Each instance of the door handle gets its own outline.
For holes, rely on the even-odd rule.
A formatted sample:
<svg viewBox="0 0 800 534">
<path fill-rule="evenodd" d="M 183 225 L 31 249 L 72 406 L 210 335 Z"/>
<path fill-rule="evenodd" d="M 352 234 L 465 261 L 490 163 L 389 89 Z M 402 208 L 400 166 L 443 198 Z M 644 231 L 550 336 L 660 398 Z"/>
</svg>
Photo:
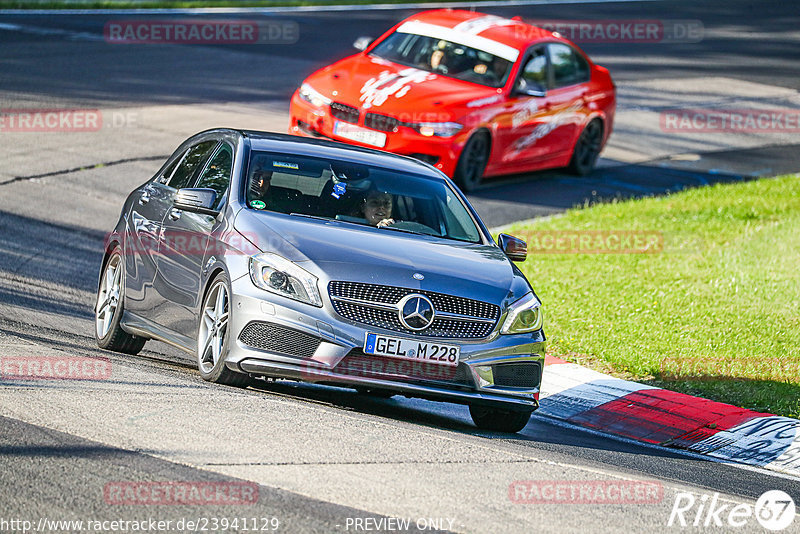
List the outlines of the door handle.
<svg viewBox="0 0 800 534">
<path fill-rule="evenodd" d="M 182 211 L 176 208 L 172 208 L 169 213 L 168 216 L 170 220 L 175 221 L 179 219 L 181 217 Z"/>
<path fill-rule="evenodd" d="M 140 196 L 138 203 L 141 205 L 143 205 L 147 204 L 150 200 L 150 195 L 149 193 L 146 189 Z"/>
</svg>

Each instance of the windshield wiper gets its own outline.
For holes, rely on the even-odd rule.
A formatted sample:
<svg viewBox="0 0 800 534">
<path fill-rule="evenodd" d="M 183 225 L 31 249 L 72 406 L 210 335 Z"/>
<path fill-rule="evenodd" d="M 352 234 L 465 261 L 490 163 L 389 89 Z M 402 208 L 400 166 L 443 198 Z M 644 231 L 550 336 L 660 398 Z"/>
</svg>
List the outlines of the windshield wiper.
<svg viewBox="0 0 800 534">
<path fill-rule="evenodd" d="M 390 230 L 398 232 L 406 233 L 415 235 L 419 235 L 437 237 L 441 237 L 434 234 L 424 233 L 426 232 L 421 232 L 390 226 L 380 226 L 376 228 Z"/>
<path fill-rule="evenodd" d="M 300 213 L 296 212 L 293 212 L 289 215 L 300 217 L 318 220 L 329 222 L 341 223 L 353 225 L 363 226 L 363 224 L 356 222 L 346 220 L 314 215 Z"/>
<path fill-rule="evenodd" d="M 328 217 L 312 215 L 295 212 L 290 213 L 291 216 L 295 216 L 313 219 L 327 221 L 335 220 Z"/>
</svg>

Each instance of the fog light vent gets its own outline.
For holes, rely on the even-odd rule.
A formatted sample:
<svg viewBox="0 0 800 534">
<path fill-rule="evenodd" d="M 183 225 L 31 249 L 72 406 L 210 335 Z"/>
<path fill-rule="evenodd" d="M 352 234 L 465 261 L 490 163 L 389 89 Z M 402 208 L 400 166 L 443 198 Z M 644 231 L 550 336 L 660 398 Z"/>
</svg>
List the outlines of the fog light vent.
<svg viewBox="0 0 800 534">
<path fill-rule="evenodd" d="M 524 388 L 531 389 L 538 388 L 541 382 L 542 367 L 540 362 L 527 362 L 500 364 L 492 366 L 493 370 L 494 386 Z"/>
</svg>

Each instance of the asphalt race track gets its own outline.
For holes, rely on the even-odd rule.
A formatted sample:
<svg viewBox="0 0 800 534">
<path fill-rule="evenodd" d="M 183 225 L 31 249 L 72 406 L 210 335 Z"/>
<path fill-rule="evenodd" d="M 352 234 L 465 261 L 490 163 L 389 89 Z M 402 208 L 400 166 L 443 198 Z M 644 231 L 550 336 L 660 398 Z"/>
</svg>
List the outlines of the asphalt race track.
<svg viewBox="0 0 800 534">
<path fill-rule="evenodd" d="M 103 127 L 94 132 L 0 132 L 0 357 L 60 355 L 109 359 L 111 376 L 95 381 L 0 381 L 0 532 L 7 520 L 108 520 L 198 521 L 204 518 L 277 518 L 280 532 L 337 532 L 398 531 L 389 518 L 411 518 L 409 529 L 472 532 L 657 532 L 706 530 L 702 513 L 694 527 L 667 526 L 678 493 L 719 497 L 720 504 L 753 503 L 765 490 L 782 489 L 800 502 L 800 480 L 757 469 L 711 462 L 676 452 L 613 439 L 536 416 L 518 436 L 476 431 L 465 407 L 399 398 L 382 400 L 339 389 L 284 382 L 255 381 L 246 391 L 202 382 L 189 356 L 152 341 L 134 358 L 96 349 L 92 309 L 104 236 L 116 220 L 126 193 L 149 178 L 184 137 L 208 127 L 227 126 L 286 131 L 289 95 L 309 72 L 348 53 L 355 37 L 380 34 L 409 11 L 359 9 L 347 12 L 299 12 L 193 15 L 214 18 L 232 17 L 297 23 L 297 42 L 259 45 L 117 45 L 103 41 L 104 23 L 123 18 L 168 18 L 176 15 L 0 15 L 0 109 L 94 109 L 102 111 Z M 671 133 L 659 129 L 659 112 L 682 107 L 787 108 L 800 104 L 800 15 L 790 3 L 658 1 L 484 8 L 487 13 L 549 19 L 675 19 L 701 21 L 704 35 L 698 43 L 588 43 L 580 45 L 599 63 L 610 68 L 619 89 L 619 121 L 599 170 L 584 180 L 554 172 L 492 180 L 470 197 L 488 225 L 494 227 L 604 199 L 669 193 L 680 189 L 800 170 L 796 133 L 723 134 Z M 110 483 L 151 482 L 245 482 L 257 485 L 258 501 L 250 504 L 134 505 L 110 503 L 104 491 Z M 663 491 L 656 502 L 619 504 L 517 503 L 508 492 L 514 481 L 566 481 L 612 485 L 628 481 L 655 481 Z M 763 532 L 754 518 L 735 532 Z M 685 519 L 695 521 L 696 506 Z"/>
</svg>

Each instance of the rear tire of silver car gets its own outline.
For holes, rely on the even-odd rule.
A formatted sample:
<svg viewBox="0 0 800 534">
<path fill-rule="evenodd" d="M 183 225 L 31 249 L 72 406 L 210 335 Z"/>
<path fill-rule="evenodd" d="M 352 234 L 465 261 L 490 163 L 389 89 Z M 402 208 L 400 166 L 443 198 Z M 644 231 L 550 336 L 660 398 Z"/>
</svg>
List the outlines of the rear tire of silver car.
<svg viewBox="0 0 800 534">
<path fill-rule="evenodd" d="M 484 131 L 479 131 L 471 136 L 465 145 L 459 158 L 454 175 L 454 180 L 459 187 L 465 192 L 473 191 L 480 184 L 489 158 L 490 142 L 490 138 L 488 133 Z"/>
<path fill-rule="evenodd" d="M 197 339 L 197 353 L 198 367 L 200 374 L 204 380 L 236 387 L 247 387 L 251 378 L 245 374 L 236 372 L 228 369 L 225 363 L 229 345 L 229 329 L 231 313 L 230 297 L 231 293 L 228 278 L 224 273 L 220 273 L 212 282 L 202 304 Z"/>
<path fill-rule="evenodd" d="M 581 176 L 587 176 L 593 171 L 601 149 L 603 133 L 603 126 L 600 120 L 594 119 L 583 130 L 575 145 L 572 158 L 568 167 L 569 172 Z"/>
<path fill-rule="evenodd" d="M 533 411 L 519 411 L 505 410 L 481 406 L 469 405 L 469 411 L 474 423 L 479 429 L 486 430 L 513 433 L 521 431 L 527 424 Z"/>
<path fill-rule="evenodd" d="M 127 333 L 121 328 L 120 321 L 123 313 L 124 293 L 124 268 L 120 246 L 115 246 L 105 262 L 103 268 L 103 274 L 99 284 L 95 310 L 95 336 L 99 347 L 109 350 L 133 355 L 139 353 L 148 339 Z"/>
</svg>

